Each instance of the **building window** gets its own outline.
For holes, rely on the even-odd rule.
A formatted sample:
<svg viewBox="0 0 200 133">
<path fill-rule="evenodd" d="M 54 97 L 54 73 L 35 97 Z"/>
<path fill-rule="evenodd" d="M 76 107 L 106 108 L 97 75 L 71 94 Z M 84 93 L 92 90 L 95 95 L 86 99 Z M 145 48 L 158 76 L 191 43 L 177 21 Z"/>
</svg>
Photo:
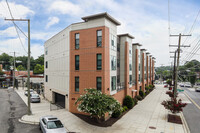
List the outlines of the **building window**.
<svg viewBox="0 0 200 133">
<path fill-rule="evenodd" d="M 79 49 L 79 33 L 76 33 L 75 36 L 75 49 Z"/>
<path fill-rule="evenodd" d="M 46 48 L 45 51 L 45 55 L 49 54 L 48 53 L 48 48 Z"/>
<path fill-rule="evenodd" d="M 75 77 L 75 92 L 79 92 L 79 77 Z"/>
<path fill-rule="evenodd" d="M 132 75 L 129 75 L 129 84 L 132 84 Z"/>
<path fill-rule="evenodd" d="M 102 30 L 97 30 L 97 47 L 101 47 L 102 45 Z"/>
<path fill-rule="evenodd" d="M 116 57 L 115 56 L 111 56 L 111 70 L 116 70 Z"/>
<path fill-rule="evenodd" d="M 46 68 L 48 68 L 48 61 L 46 61 Z"/>
<path fill-rule="evenodd" d="M 111 79 L 111 89 L 112 91 L 116 90 L 116 76 L 112 76 Z"/>
<path fill-rule="evenodd" d="M 139 80 L 137 81 L 141 81 L 140 78 L 141 80 L 140 73 L 139 76 Z"/>
<path fill-rule="evenodd" d="M 75 70 L 79 70 L 79 55 L 75 55 Z"/>
<path fill-rule="evenodd" d="M 129 70 L 132 71 L 132 64 L 129 64 Z"/>
<path fill-rule="evenodd" d="M 97 54 L 97 70 L 101 70 L 102 68 L 102 54 Z"/>
<path fill-rule="evenodd" d="M 139 72 L 140 70 L 140 63 L 139 65 Z"/>
<path fill-rule="evenodd" d="M 115 36 L 111 34 L 111 49 L 116 51 L 117 47 L 116 49 L 116 37 Z"/>
<path fill-rule="evenodd" d="M 102 84 L 102 78 L 101 77 L 97 77 L 96 80 L 96 84 L 97 90 L 100 90 L 101 92 Z"/>
<path fill-rule="evenodd" d="M 46 82 L 48 82 L 48 75 L 46 75 Z"/>
</svg>

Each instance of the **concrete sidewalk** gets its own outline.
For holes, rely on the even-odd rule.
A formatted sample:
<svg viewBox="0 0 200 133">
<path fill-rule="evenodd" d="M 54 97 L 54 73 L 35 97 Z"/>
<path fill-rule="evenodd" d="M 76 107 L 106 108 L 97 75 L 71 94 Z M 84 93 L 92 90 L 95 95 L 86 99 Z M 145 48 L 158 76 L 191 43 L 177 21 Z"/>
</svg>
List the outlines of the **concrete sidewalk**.
<svg viewBox="0 0 200 133">
<path fill-rule="evenodd" d="M 26 115 L 21 118 L 21 121 L 29 123 L 36 124 L 39 122 L 39 118 L 42 116 L 49 115 L 53 115 L 58 117 L 62 122 L 68 131 L 74 132 L 89 133 L 109 133 L 114 132 L 121 133 L 125 132 L 130 133 L 182 133 L 187 132 L 185 125 L 175 124 L 167 122 L 167 118 L 168 110 L 165 109 L 161 104 L 162 101 L 169 98 L 165 93 L 167 89 L 168 88 L 163 88 L 163 85 L 156 85 L 156 89 L 155 89 L 143 100 L 138 102 L 138 105 L 137 105 L 119 120 L 111 127 L 99 127 L 91 125 L 85 122 L 66 110 L 62 109 L 63 110 L 50 111 L 50 105 L 46 100 L 42 100 L 42 102 L 40 103 L 32 103 L 31 106 L 33 115 L 30 116 Z M 24 94 L 24 92 L 20 87 L 18 91 L 17 89 L 16 91 L 23 100 L 27 103 L 27 98 Z M 188 99 L 185 98 L 183 94 L 181 97 L 187 102 Z M 148 127 L 155 127 L 155 129 L 151 129 Z"/>
</svg>

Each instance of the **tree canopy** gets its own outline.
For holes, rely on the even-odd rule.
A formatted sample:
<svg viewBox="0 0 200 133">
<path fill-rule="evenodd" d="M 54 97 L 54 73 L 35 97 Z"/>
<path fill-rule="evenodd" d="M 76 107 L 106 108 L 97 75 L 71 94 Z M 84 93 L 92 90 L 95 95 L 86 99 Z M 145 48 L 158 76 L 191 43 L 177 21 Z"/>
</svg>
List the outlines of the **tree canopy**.
<svg viewBox="0 0 200 133">
<path fill-rule="evenodd" d="M 37 73 L 44 73 L 44 68 L 41 67 L 44 67 L 44 54 L 40 56 L 36 59 L 35 60 L 32 56 L 30 59 L 30 70 L 34 70 Z M 5 53 L 2 53 L 0 56 L 0 63 L 3 64 L 3 69 L 4 69 L 8 71 L 10 70 L 10 66 L 13 66 L 13 56 L 11 56 Z M 26 56 L 18 56 L 15 58 L 16 62 L 16 66 L 17 70 L 21 71 L 25 70 L 23 71 L 27 70 L 27 65 L 28 57 Z M 36 66 L 36 70 L 35 68 Z M 17 62 L 18 61 L 20 62 Z"/>
</svg>

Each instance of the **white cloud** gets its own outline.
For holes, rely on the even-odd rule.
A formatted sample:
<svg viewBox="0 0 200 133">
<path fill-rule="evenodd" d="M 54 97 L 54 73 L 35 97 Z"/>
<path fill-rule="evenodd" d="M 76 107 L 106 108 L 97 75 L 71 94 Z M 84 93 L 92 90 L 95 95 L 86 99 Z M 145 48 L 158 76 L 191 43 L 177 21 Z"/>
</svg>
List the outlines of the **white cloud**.
<svg viewBox="0 0 200 133">
<path fill-rule="evenodd" d="M 0 30 L 0 34 L 1 36 L 12 37 L 16 37 L 17 35 L 15 27 L 11 26 L 13 27 L 8 27 L 8 28 L 4 30 Z"/>
<path fill-rule="evenodd" d="M 36 40 L 41 40 L 45 41 L 49 39 L 51 37 L 57 33 L 58 32 L 35 32 L 31 33 L 31 39 Z"/>
<path fill-rule="evenodd" d="M 39 58 L 37 57 L 41 55 L 44 54 L 44 46 L 39 44 L 32 44 L 31 47 L 31 57 L 32 55 L 34 59 Z"/>
<path fill-rule="evenodd" d="M 51 12 L 56 11 L 62 14 L 77 15 L 79 15 L 82 11 L 82 10 L 79 5 L 73 4 L 72 2 L 66 1 L 53 1 L 55 2 L 51 3 L 50 7 L 47 9 Z"/>
<path fill-rule="evenodd" d="M 10 53 L 14 51 L 16 52 L 16 56 L 25 56 L 23 55 L 27 56 L 27 54 L 23 48 L 18 38 L 13 38 L 15 39 L 9 39 L 1 41 L 0 39 L 0 46 L 1 50 L 0 51 L 1 53 L 4 52 L 10 55 L 12 54 Z M 31 57 L 32 55 L 35 59 L 39 56 L 43 54 L 44 54 L 44 46 L 40 44 L 31 44 Z M 27 49 L 27 40 L 26 42 L 25 38 L 21 38 L 22 40 L 22 42 L 27 52 L 28 47 Z"/>
<path fill-rule="evenodd" d="M 1 51 L 3 51 L 9 54 L 14 51 L 17 52 L 17 55 L 27 55 L 22 46 L 19 39 L 17 38 L 13 38 L 15 39 L 0 40 L 0 45 Z M 25 38 L 21 38 L 23 44 L 25 48 L 26 50 L 27 48 L 26 42 Z"/>
<path fill-rule="evenodd" d="M 35 12 L 31 10 L 27 7 L 23 5 L 14 3 L 15 2 L 8 2 L 13 16 L 15 18 L 25 18 L 29 15 L 33 15 L 34 13 Z M 1 1 L 0 4 L 1 5 L 0 8 L 0 17 L 5 18 L 5 17 L 7 18 L 11 18 L 7 5 L 5 1 Z"/>
<path fill-rule="evenodd" d="M 45 28 L 47 29 L 51 26 L 55 24 L 59 23 L 59 18 L 57 17 L 49 17 L 48 21 L 49 21 L 46 26 Z"/>
</svg>

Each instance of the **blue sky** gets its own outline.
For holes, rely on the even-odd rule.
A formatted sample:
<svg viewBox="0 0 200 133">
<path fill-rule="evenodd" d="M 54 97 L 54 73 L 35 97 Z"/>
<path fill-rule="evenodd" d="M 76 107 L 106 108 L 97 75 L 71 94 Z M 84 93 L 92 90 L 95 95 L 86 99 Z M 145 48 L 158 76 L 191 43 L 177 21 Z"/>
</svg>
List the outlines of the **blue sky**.
<svg viewBox="0 0 200 133">
<path fill-rule="evenodd" d="M 14 18 L 27 18 L 31 19 L 31 55 L 35 58 L 42 54 L 44 50 L 43 46 L 45 41 L 72 23 L 78 22 L 82 21 L 81 17 L 97 13 L 106 12 L 121 22 L 121 26 L 118 26 L 118 33 L 129 33 L 135 37 L 134 42 L 138 42 L 142 44 L 142 48 L 144 48 L 156 58 L 156 66 L 159 66 L 160 64 L 169 65 L 171 61 L 169 51 L 174 49 L 168 47 L 169 43 L 168 32 L 168 0 L 95 0 L 31 0 L 8 0 Z M 200 1 L 196 0 L 170 0 L 170 22 L 171 34 L 177 34 L 181 33 L 185 34 L 189 33 L 189 31 L 197 14 L 200 9 Z M 10 18 L 7 6 L 5 0 L 1 0 L 0 3 L 0 55 L 3 51 L 11 54 L 10 52 L 14 51 L 18 52 L 18 56 L 27 54 L 23 49 L 19 40 L 12 22 L 4 21 L 4 18 Z M 200 32 L 200 16 L 199 16 L 196 23 L 191 37 L 186 40 L 185 44 L 190 43 L 199 36 Z M 26 34 L 27 32 L 27 22 L 15 22 Z M 20 33 L 20 36 L 25 47 L 27 50 L 27 38 Z M 182 57 L 187 56 L 186 52 L 191 51 L 192 47 L 190 48 L 185 48 Z M 170 41 L 173 44 L 177 44 L 179 38 L 171 38 Z M 196 42 L 190 45 L 195 46 Z M 193 57 L 197 59 L 197 56 Z"/>
</svg>

